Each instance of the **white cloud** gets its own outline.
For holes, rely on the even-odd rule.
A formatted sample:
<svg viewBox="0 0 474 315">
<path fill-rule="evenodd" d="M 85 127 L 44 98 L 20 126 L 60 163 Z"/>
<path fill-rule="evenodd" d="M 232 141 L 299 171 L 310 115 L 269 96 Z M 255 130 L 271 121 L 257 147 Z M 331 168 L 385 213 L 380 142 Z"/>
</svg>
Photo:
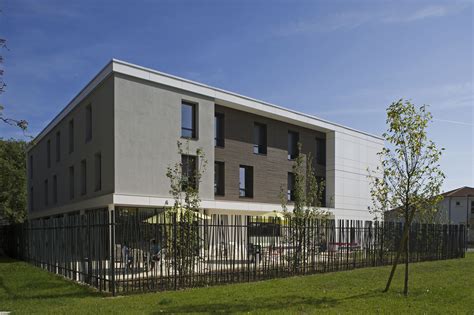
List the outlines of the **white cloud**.
<svg viewBox="0 0 474 315">
<path fill-rule="evenodd" d="M 390 10 L 386 8 L 379 10 L 350 11 L 335 14 L 325 17 L 316 19 L 301 19 L 279 27 L 274 32 L 274 36 L 288 36 L 309 33 L 320 33 L 353 29 L 369 23 L 382 23 L 386 24 L 407 23 L 432 18 L 439 18 L 454 14 L 468 7 L 470 2 L 457 2 L 453 1 L 452 3 L 440 5 L 430 5 L 419 8 L 412 11 L 402 10 L 398 9 Z"/>
</svg>

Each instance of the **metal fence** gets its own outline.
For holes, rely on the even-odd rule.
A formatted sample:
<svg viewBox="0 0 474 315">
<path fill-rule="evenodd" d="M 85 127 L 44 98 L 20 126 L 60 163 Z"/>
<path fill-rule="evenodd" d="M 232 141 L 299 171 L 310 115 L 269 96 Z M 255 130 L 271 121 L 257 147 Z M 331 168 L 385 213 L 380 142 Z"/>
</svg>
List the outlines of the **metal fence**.
<svg viewBox="0 0 474 315">
<path fill-rule="evenodd" d="M 287 219 L 233 215 L 194 215 L 190 218 L 180 214 L 169 215 L 155 209 L 120 208 L 113 211 L 99 210 L 53 218 L 32 221 L 21 225 L 3 227 L 0 231 L 0 245 L 10 256 L 24 260 L 52 272 L 114 294 L 149 291 L 168 290 L 228 283 L 244 282 L 307 274 L 319 273 L 391 264 L 395 256 L 401 239 L 403 227 L 401 223 L 364 221 L 301 219 L 291 218 Z M 410 228 L 410 262 L 465 257 L 465 229 L 463 225 L 415 224 Z"/>
</svg>

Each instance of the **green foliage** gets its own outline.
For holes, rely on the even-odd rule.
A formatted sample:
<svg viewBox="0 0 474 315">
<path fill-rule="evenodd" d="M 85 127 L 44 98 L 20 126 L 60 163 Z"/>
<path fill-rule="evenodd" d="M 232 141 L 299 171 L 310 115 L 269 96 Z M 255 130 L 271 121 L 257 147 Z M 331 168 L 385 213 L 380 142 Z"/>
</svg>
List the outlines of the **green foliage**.
<svg viewBox="0 0 474 315">
<path fill-rule="evenodd" d="M 288 201 L 286 191 L 282 185 L 280 192 L 280 197 L 282 209 L 290 228 L 286 230 L 291 232 L 285 237 L 285 241 L 295 245 L 295 249 L 287 259 L 292 270 L 296 271 L 301 267 L 304 262 L 305 256 L 305 247 L 312 247 L 318 244 L 311 244 L 312 241 L 319 240 L 319 237 L 314 237 L 313 233 L 317 232 L 313 229 L 309 229 L 308 224 L 309 220 L 321 220 L 321 225 L 325 224 L 330 215 L 328 211 L 321 209 L 321 203 L 324 191 L 325 181 L 318 181 L 316 175 L 313 165 L 313 157 L 310 152 L 307 155 L 301 154 L 302 145 L 298 142 L 298 155 L 292 167 L 292 172 L 294 176 L 294 189 L 293 212 L 288 211 Z"/>
<path fill-rule="evenodd" d="M 394 208 L 393 212 L 398 212 L 403 219 L 404 223 L 403 235 L 385 290 L 389 289 L 402 251 L 405 250 L 405 282 L 404 295 L 408 294 L 409 237 L 411 223 L 415 218 L 420 222 L 432 221 L 437 216 L 439 203 L 442 199 L 440 192 L 445 175 L 441 170 L 439 163 L 443 149 L 439 150 L 432 140 L 428 139 L 427 134 L 428 123 L 433 119 L 425 104 L 418 108 L 409 101 L 401 99 L 391 104 L 387 109 L 387 130 L 383 135 L 387 146 L 378 153 L 382 165 L 373 171 L 369 170 L 369 177 L 371 181 L 371 191 L 372 205 L 369 209 L 377 219 L 384 217 L 386 212 Z"/>
<path fill-rule="evenodd" d="M 406 209 L 421 221 L 429 221 L 434 218 L 438 210 L 437 206 L 442 199 L 440 192 L 445 175 L 440 168 L 439 163 L 443 149 L 439 150 L 433 142 L 426 137 L 428 124 L 433 118 L 426 105 L 417 108 L 408 101 L 400 100 L 391 104 L 387 110 L 387 121 L 388 129 L 383 135 L 387 146 L 378 154 L 381 160 L 381 166 L 370 172 L 372 204 L 370 210 L 377 218 L 381 218 L 386 211 L 397 208 L 401 209 L 402 215 L 407 223 Z"/>
<path fill-rule="evenodd" d="M 26 187 L 27 183 L 26 176 L 26 165 L 25 160 L 26 142 L 14 140 L 4 140 L 0 139 L 0 219 L 3 215 L 4 218 L 12 223 L 17 223 L 22 222 L 26 219 L 27 198 Z"/>
<path fill-rule="evenodd" d="M 173 196 L 174 202 L 173 206 L 165 212 L 167 222 L 176 224 L 167 224 L 166 233 L 168 255 L 174 258 L 173 264 L 180 276 L 180 281 L 186 281 L 186 275 L 190 274 L 194 267 L 196 253 L 199 235 L 199 231 L 195 223 L 199 218 L 200 204 L 201 200 L 199 196 L 199 187 L 202 177 L 207 167 L 207 160 L 202 149 L 198 148 L 193 152 L 190 151 L 188 139 L 185 146 L 179 141 L 177 142 L 178 154 L 180 161 L 168 167 L 166 175 L 170 181 L 170 194 Z M 181 155 L 194 156 L 197 160 L 197 164 L 193 174 L 188 174 L 182 170 L 184 166 L 181 161 Z"/>
</svg>

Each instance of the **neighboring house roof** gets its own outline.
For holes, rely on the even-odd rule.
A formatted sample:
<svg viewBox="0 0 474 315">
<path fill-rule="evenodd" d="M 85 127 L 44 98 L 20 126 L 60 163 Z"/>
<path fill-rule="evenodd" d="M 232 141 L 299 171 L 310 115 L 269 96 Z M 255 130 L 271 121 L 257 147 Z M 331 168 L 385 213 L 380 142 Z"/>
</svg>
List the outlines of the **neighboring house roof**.
<svg viewBox="0 0 474 315">
<path fill-rule="evenodd" d="M 272 104 L 203 84 L 171 75 L 151 69 L 128 63 L 120 60 L 112 59 L 72 100 L 37 136 L 32 142 L 30 149 L 55 126 L 80 102 L 98 85 L 113 73 L 120 73 L 137 78 L 188 91 L 213 98 L 221 102 L 220 105 L 232 107 L 250 112 L 254 112 L 258 114 L 265 113 L 268 117 L 289 122 L 295 124 L 300 124 L 309 128 L 316 127 L 326 130 L 336 130 L 340 132 L 354 132 L 367 139 L 383 144 L 383 138 L 379 136 L 327 121 L 323 119 Z"/>
<path fill-rule="evenodd" d="M 447 197 L 465 197 L 470 196 L 474 197 L 474 189 L 473 187 L 463 186 L 465 187 L 458 188 L 441 194 L 442 196 Z"/>
</svg>

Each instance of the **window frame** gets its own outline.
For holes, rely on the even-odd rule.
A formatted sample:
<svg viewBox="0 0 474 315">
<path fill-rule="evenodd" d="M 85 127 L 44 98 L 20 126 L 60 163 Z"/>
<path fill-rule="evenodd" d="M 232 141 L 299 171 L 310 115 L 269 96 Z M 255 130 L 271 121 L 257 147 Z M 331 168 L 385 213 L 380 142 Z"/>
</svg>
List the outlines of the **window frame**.
<svg viewBox="0 0 474 315">
<path fill-rule="evenodd" d="M 253 132 L 254 130 L 253 138 L 254 136 L 253 143 L 253 153 L 257 155 L 267 155 L 268 140 L 267 136 L 268 134 L 267 129 L 267 125 L 263 123 L 258 122 L 254 122 L 254 127 Z M 262 137 L 263 139 L 263 144 L 259 143 L 261 139 Z M 259 132 L 263 130 L 263 137 Z"/>
<path fill-rule="evenodd" d="M 294 195 L 295 187 L 296 177 L 294 173 L 292 172 L 288 172 L 287 175 L 287 201 L 293 202 L 294 200 L 295 202 L 295 193 Z"/>
<path fill-rule="evenodd" d="M 315 159 L 317 164 L 326 166 L 326 139 L 320 138 L 316 138 L 316 150 Z M 320 152 L 321 150 L 322 152 L 322 153 Z"/>
<path fill-rule="evenodd" d="M 92 105 L 90 102 L 86 107 L 85 110 L 85 142 L 87 143 L 91 141 L 93 136 L 92 123 L 93 118 Z"/>
<path fill-rule="evenodd" d="M 253 198 L 254 196 L 254 177 L 253 166 L 245 165 L 239 165 L 239 198 Z M 242 188 L 241 168 L 242 169 L 244 170 L 244 187 Z"/>
<path fill-rule="evenodd" d="M 288 130 L 287 139 L 287 154 L 288 160 L 295 160 L 299 155 L 298 149 L 299 137 L 299 132 Z M 294 148 L 290 146 L 290 135 L 296 135 L 296 141 L 294 145 Z M 293 153 L 289 151 L 291 147 L 291 151 L 295 150 L 294 154 L 291 154 Z"/>
<path fill-rule="evenodd" d="M 215 161 L 214 166 L 214 195 L 217 196 L 225 196 L 225 162 L 221 161 Z M 216 178 L 216 173 L 219 173 L 220 177 Z M 219 172 L 216 172 L 216 166 L 218 170 L 219 168 Z"/>
<path fill-rule="evenodd" d="M 185 139 L 196 140 L 198 139 L 198 131 L 197 124 L 198 126 L 197 117 L 197 113 L 198 103 L 182 100 L 181 103 L 181 138 Z M 183 106 L 187 106 L 191 107 L 192 111 L 192 115 L 191 120 L 192 124 L 191 128 L 183 127 Z M 185 136 L 183 132 L 184 130 L 189 131 L 191 131 L 191 136 Z"/>
<path fill-rule="evenodd" d="M 215 112 L 215 116 L 214 125 L 215 123 L 214 130 L 214 146 L 220 148 L 224 148 L 225 146 L 225 113 Z M 218 126 L 222 127 L 219 130 Z M 220 124 L 217 124 L 219 120 Z"/>
</svg>

